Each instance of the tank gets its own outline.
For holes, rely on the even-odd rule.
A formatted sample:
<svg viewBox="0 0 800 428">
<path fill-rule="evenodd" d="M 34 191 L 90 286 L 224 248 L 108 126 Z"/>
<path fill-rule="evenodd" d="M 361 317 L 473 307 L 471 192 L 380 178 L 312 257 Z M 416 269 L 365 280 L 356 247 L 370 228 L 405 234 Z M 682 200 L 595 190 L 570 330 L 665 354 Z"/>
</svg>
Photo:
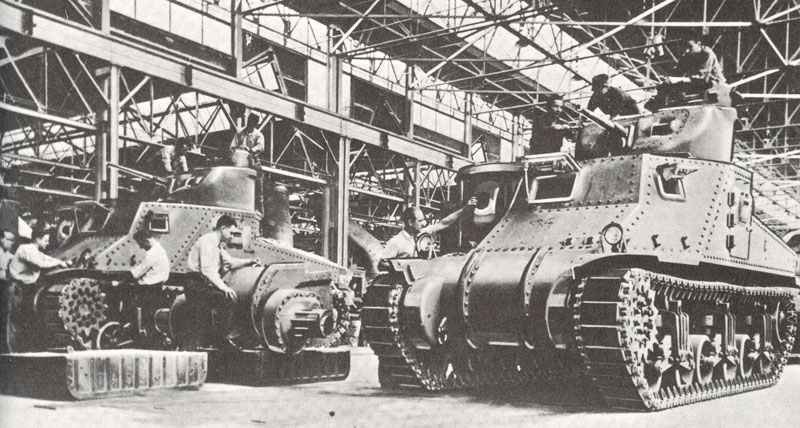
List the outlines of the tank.
<svg viewBox="0 0 800 428">
<path fill-rule="evenodd" d="M 264 219 L 256 209 L 259 181 L 255 170 L 235 167 L 213 167 L 171 180 L 163 198 L 143 201 L 83 202 L 60 208 L 57 234 L 60 245 L 52 255 L 72 262 L 71 268 L 48 272 L 27 292 L 22 309 L 22 325 L 29 330 L 19 335 L 24 350 L 74 349 L 101 349 L 127 347 L 159 349 L 197 349 L 223 352 L 246 355 L 261 361 L 259 370 L 268 370 L 272 360 L 291 373 L 275 374 L 305 381 L 346 377 L 349 366 L 349 353 L 336 347 L 347 341 L 350 292 L 348 285 L 350 275 L 346 269 L 314 254 L 292 248 L 278 223 L 288 221 L 288 215 L 278 215 L 279 209 L 266 210 L 278 219 Z M 233 216 L 242 232 L 227 249 L 234 257 L 259 258 L 263 263 L 227 272 L 222 279 L 238 293 L 231 310 L 213 310 L 197 319 L 192 316 L 196 303 L 185 298 L 184 285 L 199 275 L 189 271 L 186 262 L 189 251 L 198 238 L 212 229 L 222 214 Z M 170 277 L 166 283 L 155 287 L 133 285 L 128 271 L 137 258 L 145 255 L 132 238 L 139 229 L 149 229 L 170 256 Z M 280 188 L 258 193 L 265 196 L 265 202 L 280 205 Z M 262 224 L 268 224 L 276 236 L 261 236 Z M 235 330 L 237 339 L 224 339 Z"/>
<path fill-rule="evenodd" d="M 753 214 L 753 173 L 731 163 L 735 109 L 719 105 L 699 104 L 664 109 L 652 114 L 622 118 L 614 124 L 592 123 L 581 128 L 575 157 L 561 153 L 528 156 L 512 163 L 493 163 L 465 167 L 458 174 L 463 197 L 477 196 L 479 202 L 471 218 L 461 225 L 461 248 L 431 259 L 393 259 L 365 294 L 361 328 L 379 360 L 379 379 L 384 388 L 409 387 L 434 391 L 454 388 L 523 385 L 535 388 L 561 388 L 563 384 L 586 383 L 611 407 L 640 410 L 658 410 L 771 386 L 778 382 L 795 335 L 797 315 L 792 302 L 798 287 L 798 256 Z"/>
</svg>

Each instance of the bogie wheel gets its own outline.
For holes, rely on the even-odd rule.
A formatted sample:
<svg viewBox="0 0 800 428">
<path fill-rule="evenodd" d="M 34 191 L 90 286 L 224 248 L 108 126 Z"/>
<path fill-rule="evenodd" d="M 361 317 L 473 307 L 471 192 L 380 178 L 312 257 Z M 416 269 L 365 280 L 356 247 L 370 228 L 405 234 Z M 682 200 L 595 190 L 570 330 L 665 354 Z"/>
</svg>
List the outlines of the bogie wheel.
<svg viewBox="0 0 800 428">
<path fill-rule="evenodd" d="M 716 349 L 711 341 L 704 335 L 690 335 L 690 342 L 692 350 L 695 356 L 695 380 L 701 385 L 709 384 L 713 380 L 714 368 L 719 360 Z"/>
<path fill-rule="evenodd" d="M 95 349 L 118 349 L 132 346 L 136 342 L 131 328 L 127 328 L 116 321 L 112 321 L 103 325 L 98 332 L 95 342 Z"/>
<path fill-rule="evenodd" d="M 738 355 L 738 363 L 739 367 L 738 374 L 741 378 L 746 379 L 751 377 L 753 373 L 756 360 L 758 359 L 758 353 L 755 344 L 751 338 L 744 334 L 736 334 L 736 344 Z"/>
<path fill-rule="evenodd" d="M 693 380 L 695 371 L 694 356 L 690 353 L 682 357 L 681 361 L 672 364 L 672 366 L 663 373 L 663 381 L 666 386 L 674 386 L 681 389 L 691 386 Z"/>
</svg>

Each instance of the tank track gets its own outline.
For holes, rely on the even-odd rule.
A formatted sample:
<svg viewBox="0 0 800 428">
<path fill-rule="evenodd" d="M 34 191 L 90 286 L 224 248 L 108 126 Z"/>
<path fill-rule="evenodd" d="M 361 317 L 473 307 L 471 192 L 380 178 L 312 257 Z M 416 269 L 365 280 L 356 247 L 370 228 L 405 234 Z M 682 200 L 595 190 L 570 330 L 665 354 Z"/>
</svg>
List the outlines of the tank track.
<svg viewBox="0 0 800 428">
<path fill-rule="evenodd" d="M 366 335 L 368 343 L 379 358 L 379 380 L 382 386 L 388 388 L 399 388 L 420 389 L 428 391 L 438 391 L 521 384 L 528 378 L 518 361 L 517 351 L 503 349 L 480 352 L 466 349 L 457 350 L 453 349 L 421 350 L 415 347 L 406 334 L 409 323 L 405 323 L 399 307 L 406 288 L 402 283 L 385 283 L 387 278 L 377 278 L 370 287 L 361 310 L 362 326 L 362 333 Z"/>
<path fill-rule="evenodd" d="M 573 298 L 573 313 L 577 350 L 583 360 L 585 372 L 607 404 L 613 407 L 637 410 L 659 410 L 772 386 L 778 381 L 786 361 L 786 351 L 792 348 L 797 321 L 790 288 L 745 287 L 723 283 L 688 280 L 638 269 L 616 269 L 600 275 L 585 278 L 579 284 Z M 762 373 L 753 372 L 746 378 L 740 373 L 727 379 L 716 377 L 701 384 L 696 378 L 680 385 L 675 382 L 654 384 L 645 376 L 649 368 L 641 361 L 652 361 L 652 345 L 658 342 L 656 331 L 658 309 L 655 302 L 665 298 L 708 304 L 726 303 L 737 309 L 763 303 L 780 306 L 786 314 L 779 327 L 782 343 L 775 343 L 775 357 L 768 370 Z M 687 314 L 685 324 L 689 326 Z"/>
</svg>

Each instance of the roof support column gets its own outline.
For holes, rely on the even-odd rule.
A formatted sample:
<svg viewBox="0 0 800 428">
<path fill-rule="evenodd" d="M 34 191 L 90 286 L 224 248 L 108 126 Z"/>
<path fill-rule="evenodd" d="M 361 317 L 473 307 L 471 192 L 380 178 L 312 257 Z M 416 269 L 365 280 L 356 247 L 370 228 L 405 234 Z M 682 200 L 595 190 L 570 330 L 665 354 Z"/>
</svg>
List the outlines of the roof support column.
<svg viewBox="0 0 800 428">
<path fill-rule="evenodd" d="M 109 103 L 105 105 L 97 112 L 97 117 L 103 118 L 98 125 L 95 140 L 95 185 L 94 200 L 99 201 L 105 198 L 114 199 L 118 198 L 119 183 L 118 172 L 116 168 L 108 168 L 108 162 L 119 164 L 119 136 L 118 132 L 119 124 L 119 66 L 111 64 L 108 68 L 99 69 L 97 73 L 102 80 L 102 86 Z"/>
<path fill-rule="evenodd" d="M 335 252 L 331 249 L 331 254 L 336 254 L 335 262 L 341 265 L 347 265 L 348 257 L 348 243 L 349 221 L 350 213 L 349 206 L 350 184 L 350 159 L 351 139 L 344 137 L 340 137 L 338 151 L 338 167 L 336 181 L 336 186 L 333 191 L 336 209 L 331 212 L 332 216 L 335 217 L 335 238 L 334 243 L 336 247 Z"/>
<path fill-rule="evenodd" d="M 466 95 L 465 101 L 464 118 L 464 143 L 466 146 L 467 155 L 472 161 L 472 151 L 473 135 L 472 131 L 473 115 L 473 110 L 472 93 Z"/>
<path fill-rule="evenodd" d="M 320 223 L 322 234 L 322 256 L 340 264 L 344 264 L 347 260 L 347 228 L 349 220 L 349 162 L 350 142 L 348 138 L 340 137 L 337 157 L 337 175 L 323 187 L 323 213 Z M 342 59 L 331 49 L 327 59 L 327 108 L 331 111 L 339 113 L 343 109 L 342 100 Z M 328 48 L 332 49 L 334 42 L 334 31 L 329 26 L 328 33 Z"/>
<path fill-rule="evenodd" d="M 111 15 L 110 10 L 110 0 L 94 0 L 93 4 L 94 6 L 94 14 L 93 18 L 95 27 L 99 29 L 104 33 L 109 34 L 111 29 L 111 25 L 110 18 Z"/>
<path fill-rule="evenodd" d="M 406 113 L 403 125 L 406 136 L 410 138 L 414 138 L 414 109 L 415 105 L 414 96 L 414 90 L 412 89 L 413 81 L 413 74 L 414 66 L 408 64 L 405 75 L 405 93 Z"/>
<path fill-rule="evenodd" d="M 230 68 L 230 74 L 238 78 L 242 75 L 243 59 L 243 42 L 244 44 L 242 21 L 242 7 L 241 9 L 242 0 L 231 0 L 230 8 L 231 20 L 231 33 L 230 37 L 231 55 L 232 56 Z"/>
</svg>

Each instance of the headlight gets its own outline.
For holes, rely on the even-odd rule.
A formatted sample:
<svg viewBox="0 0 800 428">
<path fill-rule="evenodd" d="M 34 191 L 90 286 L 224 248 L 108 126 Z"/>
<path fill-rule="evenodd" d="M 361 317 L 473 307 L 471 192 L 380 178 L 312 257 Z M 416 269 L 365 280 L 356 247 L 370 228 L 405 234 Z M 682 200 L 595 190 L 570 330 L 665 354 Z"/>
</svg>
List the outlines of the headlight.
<svg viewBox="0 0 800 428">
<path fill-rule="evenodd" d="M 612 246 L 618 245 L 622 240 L 623 235 L 623 231 L 621 225 L 615 222 L 613 222 L 605 226 L 601 233 L 604 241 L 608 244 Z"/>
<path fill-rule="evenodd" d="M 426 254 L 434 248 L 435 242 L 432 235 L 428 233 L 421 233 L 416 239 L 416 251 L 418 256 L 422 256 Z"/>
</svg>

